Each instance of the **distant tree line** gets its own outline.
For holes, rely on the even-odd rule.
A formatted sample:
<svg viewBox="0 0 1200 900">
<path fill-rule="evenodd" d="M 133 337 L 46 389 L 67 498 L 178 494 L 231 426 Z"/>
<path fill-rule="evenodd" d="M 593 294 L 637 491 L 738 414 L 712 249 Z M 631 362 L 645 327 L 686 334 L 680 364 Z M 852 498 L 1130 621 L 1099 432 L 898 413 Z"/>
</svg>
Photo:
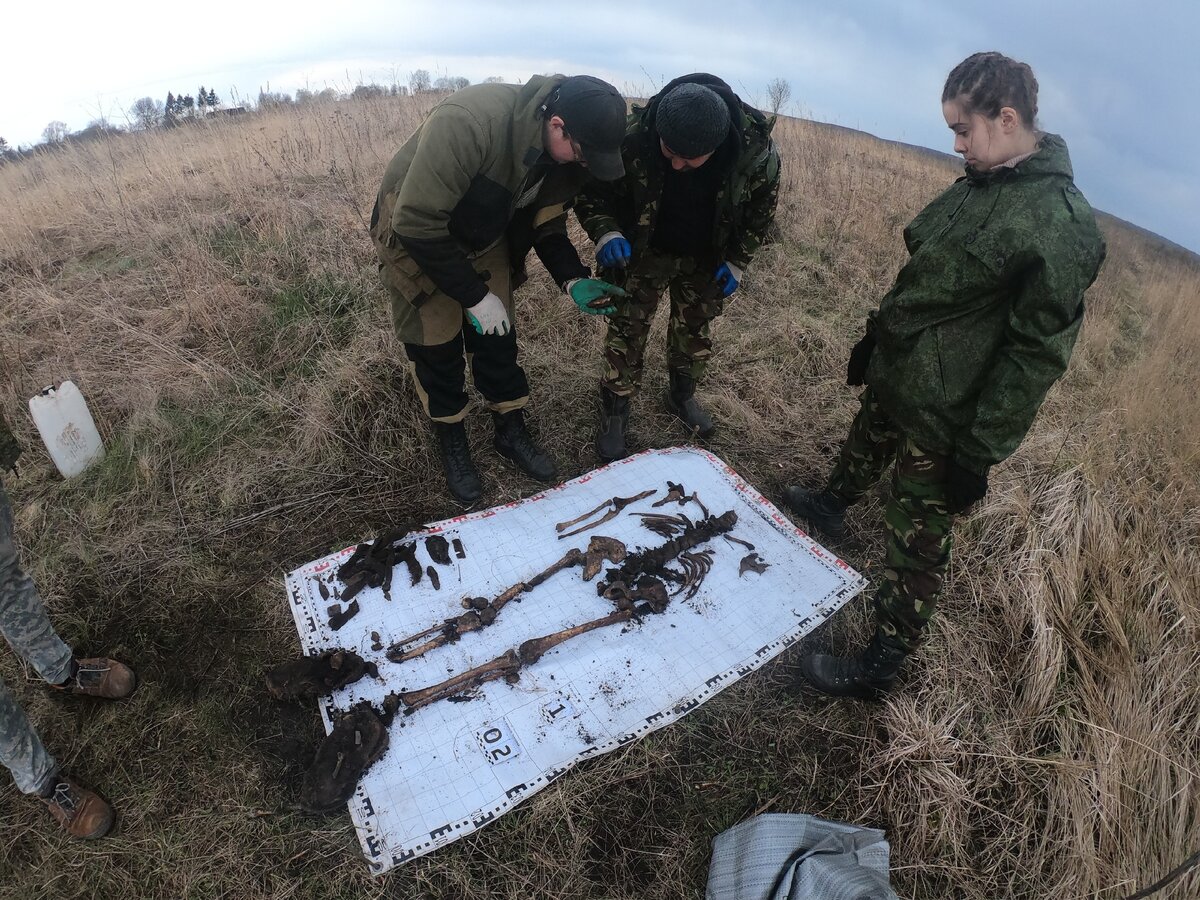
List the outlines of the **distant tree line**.
<svg viewBox="0 0 1200 900">
<path fill-rule="evenodd" d="M 407 84 L 394 83 L 385 85 L 374 82 L 358 84 L 350 93 L 343 93 L 331 88 L 326 88 L 318 92 L 303 88 L 297 90 L 293 96 L 287 93 L 260 89 L 255 106 L 260 110 L 291 105 L 301 106 L 350 99 L 359 100 L 366 99 L 450 93 L 471 85 L 470 80 L 463 76 L 441 76 L 434 79 L 428 70 L 419 69 L 409 73 Z M 488 83 L 503 82 L 503 77 L 493 76 L 484 81 Z"/>
<path fill-rule="evenodd" d="M 286 92 L 273 92 L 268 89 L 260 89 L 254 108 L 265 110 L 292 105 L 300 106 L 334 102 L 345 99 L 364 99 L 451 93 L 471 85 L 470 79 L 458 75 L 433 77 L 427 69 L 418 69 L 409 73 L 407 85 L 394 82 L 388 86 L 375 83 L 359 84 L 348 94 L 329 87 L 318 91 L 303 88 L 296 90 L 294 97 Z M 169 91 L 164 101 L 148 96 L 140 98 L 128 109 L 130 130 L 145 131 L 163 127 L 170 127 L 206 118 L 222 109 L 224 105 L 214 89 L 201 86 L 194 94 Z M 100 117 L 78 132 L 71 132 L 66 123 L 56 120 L 51 122 L 43 129 L 41 146 L 53 147 L 71 141 L 94 139 L 124 130 Z M 0 136 L 0 162 L 15 160 L 34 151 L 33 147 L 14 148 Z M 501 76 L 489 76 L 483 83 L 501 83 L 506 80 Z M 226 112 L 242 111 L 243 107 L 235 106 Z"/>
</svg>

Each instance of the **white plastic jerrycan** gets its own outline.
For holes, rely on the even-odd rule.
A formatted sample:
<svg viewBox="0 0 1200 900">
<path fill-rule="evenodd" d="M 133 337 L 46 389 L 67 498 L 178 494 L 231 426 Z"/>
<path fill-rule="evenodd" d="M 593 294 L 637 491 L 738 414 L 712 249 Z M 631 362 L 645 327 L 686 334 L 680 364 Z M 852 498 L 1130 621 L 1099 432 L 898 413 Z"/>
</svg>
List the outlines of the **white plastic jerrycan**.
<svg viewBox="0 0 1200 900">
<path fill-rule="evenodd" d="M 104 451 L 100 437 L 82 394 L 73 382 L 69 380 L 64 382 L 56 389 L 51 385 L 29 400 L 30 413 L 39 433 L 60 473 L 67 479 L 79 474 L 89 466 L 103 457 Z"/>
</svg>

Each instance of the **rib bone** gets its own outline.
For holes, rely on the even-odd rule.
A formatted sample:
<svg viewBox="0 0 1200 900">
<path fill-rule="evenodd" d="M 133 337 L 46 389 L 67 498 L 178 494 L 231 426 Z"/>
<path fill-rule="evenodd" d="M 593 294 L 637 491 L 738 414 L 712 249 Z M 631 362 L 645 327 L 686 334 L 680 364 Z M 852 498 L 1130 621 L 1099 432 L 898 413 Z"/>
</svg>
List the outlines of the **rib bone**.
<svg viewBox="0 0 1200 900">
<path fill-rule="evenodd" d="M 736 513 L 731 510 L 719 516 L 707 518 L 688 527 L 678 536 L 659 546 L 628 555 L 620 567 L 607 570 L 606 581 L 599 584 L 598 591 L 603 594 L 611 584 L 617 581 L 631 582 L 644 573 L 658 573 L 669 562 L 681 554 L 733 529 L 737 521 Z"/>
</svg>

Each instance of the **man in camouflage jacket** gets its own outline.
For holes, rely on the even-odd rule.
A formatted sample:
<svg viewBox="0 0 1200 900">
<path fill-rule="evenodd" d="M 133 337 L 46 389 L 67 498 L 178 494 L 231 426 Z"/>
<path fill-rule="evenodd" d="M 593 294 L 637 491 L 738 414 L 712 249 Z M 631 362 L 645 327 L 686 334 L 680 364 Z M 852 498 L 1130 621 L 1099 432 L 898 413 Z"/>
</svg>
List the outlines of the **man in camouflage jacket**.
<svg viewBox="0 0 1200 900">
<path fill-rule="evenodd" d="M 1050 387 L 1065 371 L 1084 317 L 1084 293 L 1096 278 L 1106 250 L 1090 206 L 1075 185 L 1067 147 L 1058 135 L 1040 134 L 1035 151 L 981 174 L 973 169 L 918 214 L 903 233 L 910 256 L 850 355 L 846 383 L 865 386 L 858 414 L 824 491 L 789 486 L 784 501 L 820 530 L 837 539 L 844 531 L 843 514 L 895 463 L 893 492 L 884 515 L 888 538 L 885 574 L 875 596 L 877 629 L 870 647 L 855 660 L 815 653 L 801 663 L 806 679 L 826 693 L 872 698 L 892 685 L 902 659 L 920 644 L 935 607 L 950 554 L 952 520 L 987 493 L 989 469 L 1012 454 L 1024 438 Z"/>
<path fill-rule="evenodd" d="M 76 659 L 70 647 L 54 631 L 36 587 L 21 569 L 14 541 L 12 507 L 0 477 L 0 631 L 19 656 L 31 665 L 52 687 L 63 692 L 115 699 L 130 695 L 137 681 L 129 668 L 111 658 Z M 51 814 L 72 836 L 87 839 L 98 838 L 108 832 L 113 820 L 113 808 L 95 793 L 67 776 L 45 749 L 33 727 L 5 683 L 0 678 L 0 761 L 10 772 L 20 791 L 40 798 Z M 14 470 L 21 450 L 4 417 L 0 413 L 0 473 Z"/>
<path fill-rule="evenodd" d="M 468 410 L 464 366 L 469 356 L 474 382 L 494 416 L 496 451 L 536 479 L 554 478 L 555 464 L 526 431 L 523 414 L 530 388 L 518 358 L 512 291 L 525 279 L 525 258 L 532 247 L 557 283 L 585 313 L 600 314 L 608 308 L 603 298 L 620 289 L 591 278 L 566 233 L 566 214 L 581 186 L 591 178 L 618 178 L 623 173 L 619 148 L 624 132 L 626 103 L 613 86 L 591 76 L 532 76 L 525 85 L 481 84 L 460 90 L 438 105 L 392 159 L 384 175 L 371 221 L 371 234 L 379 257 L 381 278 L 390 295 L 395 332 L 405 348 L 419 398 L 437 434 L 449 490 L 459 502 L 470 503 L 481 497 L 481 484 L 469 452 L 464 422 Z"/>
<path fill-rule="evenodd" d="M 625 435 L 630 400 L 640 388 L 646 339 L 661 293 L 669 288 L 671 308 L 668 336 L 669 389 L 665 405 L 694 433 L 707 437 L 715 426 L 693 394 L 711 356 L 711 324 L 742 279 L 773 220 L 780 178 L 780 160 L 770 136 L 775 120 L 744 103 L 721 79 L 701 72 L 676 79 L 631 114 L 622 150 L 626 176 L 617 182 L 587 184 L 576 201 L 576 216 L 594 242 L 605 276 L 622 283 L 631 296 L 616 300 L 605 343 L 606 372 L 600 387 L 601 416 L 596 441 L 597 454 L 606 462 L 626 455 Z"/>
</svg>

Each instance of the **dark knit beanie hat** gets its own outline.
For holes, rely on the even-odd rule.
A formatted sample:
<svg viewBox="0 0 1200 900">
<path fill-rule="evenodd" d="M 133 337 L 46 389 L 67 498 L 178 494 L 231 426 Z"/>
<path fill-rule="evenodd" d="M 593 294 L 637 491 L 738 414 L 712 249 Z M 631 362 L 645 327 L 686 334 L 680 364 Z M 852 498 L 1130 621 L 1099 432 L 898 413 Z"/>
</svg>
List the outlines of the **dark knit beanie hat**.
<svg viewBox="0 0 1200 900">
<path fill-rule="evenodd" d="M 730 127 L 729 109 L 724 100 L 710 88 L 694 83 L 684 83 L 675 87 L 659 101 L 655 122 L 659 136 L 669 149 L 678 156 L 689 159 L 699 157 L 716 150 L 725 139 Z"/>
</svg>

